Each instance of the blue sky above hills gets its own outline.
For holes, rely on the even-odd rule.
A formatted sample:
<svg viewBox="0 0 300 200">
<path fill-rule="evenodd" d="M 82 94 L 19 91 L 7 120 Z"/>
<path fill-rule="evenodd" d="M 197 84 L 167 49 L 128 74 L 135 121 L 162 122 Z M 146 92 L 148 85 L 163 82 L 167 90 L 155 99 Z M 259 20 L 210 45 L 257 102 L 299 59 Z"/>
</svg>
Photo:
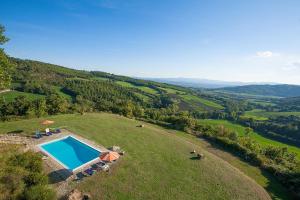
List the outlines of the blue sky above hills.
<svg viewBox="0 0 300 200">
<path fill-rule="evenodd" d="M 108 0 L 29 0 L 25 1 L 17 0 L 3 1 L 1 2 L 0 23 L 6 26 L 8 36 L 12 39 L 5 47 L 8 54 L 16 57 L 34 59 L 59 64 L 78 69 L 99 70 L 119 74 L 142 77 L 189 77 L 233 81 L 276 82 L 300 84 L 300 0 L 254 0 L 250 1 L 230 0 Z"/>
</svg>

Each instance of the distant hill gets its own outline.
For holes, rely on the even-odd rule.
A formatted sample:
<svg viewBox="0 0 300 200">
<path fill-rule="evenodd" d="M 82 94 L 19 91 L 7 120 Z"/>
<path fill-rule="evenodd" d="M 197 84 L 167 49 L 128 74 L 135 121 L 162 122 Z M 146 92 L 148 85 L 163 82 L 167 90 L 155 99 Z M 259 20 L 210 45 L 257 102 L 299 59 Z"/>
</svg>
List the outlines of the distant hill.
<svg viewBox="0 0 300 200">
<path fill-rule="evenodd" d="M 292 97 L 280 99 L 279 103 L 278 101 L 278 106 L 280 106 L 282 110 L 284 110 L 291 111 L 289 110 L 296 111 L 300 111 L 300 96 L 296 97 Z"/>
<path fill-rule="evenodd" d="M 216 88 L 231 87 L 240 86 L 258 84 L 263 84 L 263 83 L 237 82 L 226 81 L 214 80 L 205 79 L 191 78 L 144 78 L 142 79 L 150 80 L 158 82 L 165 83 L 182 86 L 186 87 L 201 88 L 215 89 Z M 274 83 L 268 83 L 269 84 L 276 84 Z M 264 83 L 264 84 L 268 84 L 266 83 Z"/>
<path fill-rule="evenodd" d="M 97 71 L 91 71 L 77 70 L 39 61 L 10 58 L 15 67 L 12 74 L 12 89 L 16 91 L 0 95 L 0 97 L 5 97 L 6 101 L 11 100 L 18 96 L 27 96 L 32 98 L 37 97 L 31 94 L 38 94 L 46 96 L 51 93 L 58 93 L 62 96 L 74 101 L 78 95 L 95 103 L 104 99 L 109 103 L 113 101 L 118 102 L 124 101 L 125 102 L 130 101 L 147 108 L 160 108 L 171 104 L 178 105 L 179 110 L 185 110 L 207 111 L 223 109 L 222 102 L 211 95 L 200 93 L 191 89 L 176 85 L 134 78 Z"/>
<path fill-rule="evenodd" d="M 300 86 L 298 85 L 279 84 L 281 85 L 249 85 L 232 87 L 228 87 L 217 89 L 219 90 L 228 92 L 239 93 L 255 95 L 274 96 L 281 97 L 295 97 L 300 96 Z"/>
</svg>

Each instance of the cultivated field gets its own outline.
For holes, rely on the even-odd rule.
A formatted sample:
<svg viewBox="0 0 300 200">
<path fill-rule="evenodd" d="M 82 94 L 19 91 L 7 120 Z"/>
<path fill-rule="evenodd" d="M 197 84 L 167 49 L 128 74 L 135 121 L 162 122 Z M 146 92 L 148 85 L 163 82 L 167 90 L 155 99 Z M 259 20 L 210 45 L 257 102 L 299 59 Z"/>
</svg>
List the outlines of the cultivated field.
<svg viewBox="0 0 300 200">
<path fill-rule="evenodd" d="M 295 116 L 300 116 L 300 112 L 268 112 L 263 110 L 257 109 L 253 109 L 255 110 L 248 111 L 247 110 L 243 116 L 243 117 L 256 119 L 257 120 L 266 120 L 271 117 L 288 116 L 294 115 Z"/>
</svg>

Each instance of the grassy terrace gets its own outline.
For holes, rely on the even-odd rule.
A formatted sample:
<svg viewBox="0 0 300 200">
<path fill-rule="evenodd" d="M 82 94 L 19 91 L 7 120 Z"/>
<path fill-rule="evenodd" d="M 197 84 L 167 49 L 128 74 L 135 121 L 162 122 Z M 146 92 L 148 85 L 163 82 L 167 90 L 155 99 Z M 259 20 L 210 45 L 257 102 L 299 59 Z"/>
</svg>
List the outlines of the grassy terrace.
<svg viewBox="0 0 300 200">
<path fill-rule="evenodd" d="M 257 120 L 266 120 L 271 117 L 286 116 L 294 115 L 295 116 L 300 116 L 300 112 L 269 112 L 258 109 L 255 109 L 251 111 L 246 111 L 243 117 L 256 119 Z"/>
<path fill-rule="evenodd" d="M 14 100 L 14 98 L 18 97 L 19 96 L 25 96 L 27 99 L 32 100 L 39 98 L 43 98 L 45 96 L 43 95 L 36 94 L 23 92 L 17 91 L 8 91 L 10 92 L 5 92 L 0 94 L 0 98 L 4 97 L 5 101 L 10 102 Z"/>
<path fill-rule="evenodd" d="M 147 93 L 153 94 L 157 94 L 158 92 L 156 90 L 149 87 L 143 86 L 137 86 L 128 82 L 120 81 L 116 81 L 116 83 L 124 87 L 136 88 L 141 90 Z"/>
<path fill-rule="evenodd" d="M 118 145 L 125 149 L 126 154 L 112 170 L 111 174 L 99 173 L 92 176 L 73 186 L 90 193 L 94 199 L 236 199 L 246 200 L 259 199 L 270 199 L 262 187 L 257 184 L 231 165 L 214 155 L 208 152 L 199 144 L 190 142 L 190 140 L 198 141 L 198 138 L 184 138 L 185 133 L 172 131 L 148 124 L 143 128 L 136 127 L 140 122 L 115 115 L 109 114 L 87 114 L 83 116 L 77 115 L 60 115 L 47 118 L 55 121 L 54 126 L 65 126 L 72 131 L 86 138 L 108 147 L 114 145 Z M 43 119 L 32 119 L 19 121 L 0 123 L 0 132 L 4 133 L 16 130 L 22 130 L 26 133 L 30 133 L 36 129 L 41 127 L 38 123 Z M 191 159 L 191 154 L 189 153 L 192 149 L 205 154 L 205 159 L 200 161 Z"/>
<path fill-rule="evenodd" d="M 185 92 L 171 88 L 163 87 L 158 87 L 161 89 L 165 91 L 166 93 L 171 94 L 185 94 Z"/>
<path fill-rule="evenodd" d="M 193 95 L 187 94 L 185 95 L 180 95 L 184 100 L 193 104 L 194 102 L 194 104 L 198 104 L 202 105 L 201 104 L 207 107 L 209 107 L 215 109 L 223 109 L 223 106 L 220 105 L 212 101 L 207 100 Z"/>
<path fill-rule="evenodd" d="M 188 94 L 182 91 L 170 88 L 163 88 L 161 87 L 159 88 L 165 91 L 169 94 L 177 95 L 182 98 L 182 99 L 195 107 L 195 109 L 200 110 L 206 110 L 202 108 L 220 109 L 223 109 L 223 106 L 212 101 L 204 99 L 194 95 Z"/>
<path fill-rule="evenodd" d="M 62 88 L 60 87 L 54 86 L 55 91 L 60 95 L 65 98 L 69 100 L 72 100 L 72 96 L 69 95 L 63 92 L 62 93 Z"/>
<path fill-rule="evenodd" d="M 290 152 L 295 152 L 297 155 L 298 159 L 300 159 L 300 148 L 290 145 L 285 144 L 280 142 L 275 141 L 264 137 L 255 132 L 254 132 L 250 134 L 250 137 L 254 139 L 260 144 L 264 146 L 271 145 L 282 147 L 287 147 Z M 210 125 L 217 126 L 222 125 L 228 129 L 232 131 L 238 131 L 236 132 L 240 135 L 244 135 L 245 133 L 245 127 L 242 126 L 225 120 L 199 120 L 200 123 L 206 125 Z"/>
</svg>

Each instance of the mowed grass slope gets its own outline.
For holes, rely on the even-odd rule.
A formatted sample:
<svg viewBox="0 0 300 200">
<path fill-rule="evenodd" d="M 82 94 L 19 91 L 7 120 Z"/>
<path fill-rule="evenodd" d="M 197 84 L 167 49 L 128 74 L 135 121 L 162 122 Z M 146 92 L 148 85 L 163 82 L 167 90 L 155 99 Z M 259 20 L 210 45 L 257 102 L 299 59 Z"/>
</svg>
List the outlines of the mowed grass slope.
<svg viewBox="0 0 300 200">
<path fill-rule="evenodd" d="M 43 98 L 46 96 L 42 95 L 30 93 L 17 91 L 16 91 L 7 91 L 9 92 L 0 93 L 0 98 L 2 98 L 6 101 L 9 102 L 13 101 L 16 97 L 20 96 L 24 96 L 28 99 L 31 100 Z"/>
<path fill-rule="evenodd" d="M 152 88 L 144 86 L 137 86 L 131 83 L 122 81 L 116 81 L 116 83 L 124 87 L 135 88 L 136 88 L 147 93 L 153 94 L 157 94 L 158 92 L 158 91 Z"/>
<path fill-rule="evenodd" d="M 275 141 L 262 136 L 259 134 L 255 132 L 251 132 L 253 133 L 250 133 L 250 137 L 256 140 L 260 145 L 265 146 L 271 145 L 281 147 L 287 147 L 290 152 L 293 152 L 297 154 L 298 159 L 300 159 L 300 148 L 290 145 Z M 223 126 L 231 131 L 235 131 L 241 136 L 245 135 L 245 127 L 242 126 L 238 124 L 235 124 L 229 121 L 223 120 L 212 120 L 206 119 L 204 120 L 198 120 L 199 123 L 205 125 L 209 125 L 216 126 L 223 125 Z"/>
<path fill-rule="evenodd" d="M 110 114 L 87 114 L 83 116 L 77 115 L 61 115 L 47 118 L 55 121 L 55 126 L 67 126 L 71 131 L 105 146 L 119 145 L 126 151 L 126 155 L 116 164 L 111 173 L 99 173 L 91 177 L 85 179 L 77 185 L 73 186 L 90 193 L 94 199 L 239 199 L 244 200 L 249 199 L 270 199 L 265 190 L 238 170 L 219 158 L 210 153 L 206 152 L 200 145 L 193 144 L 186 139 L 178 136 L 174 133 L 170 133 L 165 129 L 147 124 L 143 129 L 137 127 L 141 122 Z M 43 119 L 33 119 L 13 122 L 0 123 L 0 132 L 4 133 L 19 129 L 29 133 L 40 127 L 39 122 Z M 189 152 L 194 149 L 205 154 L 206 158 L 203 160 L 192 160 Z"/>
</svg>

